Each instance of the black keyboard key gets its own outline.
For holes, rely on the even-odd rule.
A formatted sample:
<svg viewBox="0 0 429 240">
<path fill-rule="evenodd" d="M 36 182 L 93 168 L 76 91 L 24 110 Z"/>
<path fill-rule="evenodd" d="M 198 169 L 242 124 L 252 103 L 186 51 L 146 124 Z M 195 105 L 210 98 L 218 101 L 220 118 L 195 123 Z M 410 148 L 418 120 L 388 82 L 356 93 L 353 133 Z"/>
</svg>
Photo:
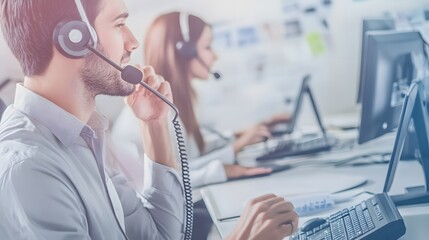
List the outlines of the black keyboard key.
<svg viewBox="0 0 429 240">
<path fill-rule="evenodd" d="M 298 234 L 297 233 L 292 235 L 291 235 L 289 239 L 290 240 L 299 240 L 300 239 Z"/>
<path fill-rule="evenodd" d="M 364 200 L 361 204 L 361 206 L 363 210 L 367 209 L 367 206 L 365 201 Z"/>
<path fill-rule="evenodd" d="M 355 208 L 350 211 L 350 215 L 353 226 L 355 232 L 355 236 L 357 237 L 363 234 L 362 233 L 362 232 L 359 222 L 356 212 Z"/>
<path fill-rule="evenodd" d="M 379 205 L 375 205 L 374 208 L 374 210 L 376 214 L 378 221 L 382 221 L 383 220 L 383 216 Z"/>
<path fill-rule="evenodd" d="M 363 214 L 362 208 L 361 205 L 357 205 L 356 207 L 356 211 L 359 223 L 361 227 L 362 233 L 364 234 L 369 231 L 365 218 Z"/>
<path fill-rule="evenodd" d="M 331 227 L 332 239 L 335 240 L 339 240 L 346 239 L 346 234 L 344 225 L 343 220 L 342 218 L 339 219 L 335 221 L 336 222 L 331 223 Z"/>
<path fill-rule="evenodd" d="M 374 207 L 377 203 L 377 202 L 374 198 L 371 198 L 371 202 L 373 205 Z"/>
<path fill-rule="evenodd" d="M 363 211 L 364 216 L 367 224 L 368 225 L 368 229 L 371 230 L 375 227 L 370 215 L 369 211 L 368 210 L 367 208 L 365 211 Z"/>
<path fill-rule="evenodd" d="M 351 219 L 349 215 L 348 214 L 345 218 L 344 216 L 344 221 L 345 227 L 347 234 L 348 239 L 352 239 L 355 238 L 355 234 L 356 235 L 352 224 Z"/>
</svg>

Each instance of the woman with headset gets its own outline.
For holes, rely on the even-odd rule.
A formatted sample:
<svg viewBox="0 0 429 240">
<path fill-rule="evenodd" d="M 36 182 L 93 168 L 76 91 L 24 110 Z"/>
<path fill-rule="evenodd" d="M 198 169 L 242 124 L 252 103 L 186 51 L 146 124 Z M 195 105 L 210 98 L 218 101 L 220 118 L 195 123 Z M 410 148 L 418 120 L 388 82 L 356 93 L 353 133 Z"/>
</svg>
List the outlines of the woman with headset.
<svg viewBox="0 0 429 240">
<path fill-rule="evenodd" d="M 275 117 L 266 123 L 257 124 L 239 133 L 235 133 L 233 137 L 227 137 L 213 129 L 201 127 L 197 119 L 194 105 L 197 99 L 196 93 L 191 84 L 194 79 L 207 80 L 211 74 L 216 78 L 220 77 L 218 73 L 211 73 L 209 69 L 217 57 L 211 48 L 212 34 L 210 25 L 194 15 L 176 12 L 160 15 L 150 26 L 145 36 L 144 47 L 144 63 L 150 65 L 171 84 L 174 101 L 179 110 L 181 122 L 184 127 L 184 136 L 187 148 L 192 186 L 196 187 L 208 184 L 226 181 L 232 179 L 270 173 L 272 169 L 266 168 L 254 168 L 241 166 L 235 163 L 236 156 L 245 146 L 262 141 L 270 136 L 269 126 L 278 122 L 287 120 L 287 117 Z M 120 160 L 127 159 L 128 162 L 121 162 L 117 163 L 133 185 L 138 188 L 143 185 L 144 178 L 142 174 L 143 170 L 138 157 L 144 150 L 137 147 L 142 146 L 138 133 L 139 126 L 130 109 L 125 108 L 116 121 L 112 131 L 112 139 L 115 143 L 116 148 L 113 154 L 121 154 Z M 197 232 L 193 232 L 195 239 L 205 239 L 212 223 L 203 203 L 200 201 L 195 204 L 195 217 L 194 222 Z M 172 128 L 172 137 L 175 130 Z"/>
<path fill-rule="evenodd" d="M 205 127 L 201 127 L 196 116 L 195 106 L 197 99 L 196 93 L 191 84 L 194 79 L 207 80 L 211 74 L 218 78 L 219 74 L 210 72 L 210 67 L 217 58 L 211 47 L 212 35 L 211 26 L 196 16 L 177 12 L 173 12 L 159 16 L 148 29 L 144 43 L 144 62 L 154 67 L 154 69 L 170 83 L 174 97 L 174 101 L 180 112 L 180 118 L 185 128 L 185 137 L 191 172 L 191 179 L 193 187 L 225 181 L 237 178 L 270 173 L 271 169 L 267 168 L 251 168 L 238 165 L 235 160 L 237 155 L 244 147 L 264 140 L 271 136 L 269 127 L 279 122 L 288 120 L 287 116 L 277 116 L 268 121 L 253 126 L 235 134 L 231 137 L 227 137 L 215 130 Z M 131 142 L 137 146 L 141 146 L 136 130 L 138 125 L 130 110 L 125 108 L 116 121 L 112 133 L 115 139 L 124 142 Z M 142 176 L 133 173 L 135 169 L 125 166 L 134 163 L 121 163 L 127 168 L 132 182 L 138 186 L 143 181 Z M 134 149 L 133 152 L 142 152 L 144 149 Z"/>
</svg>

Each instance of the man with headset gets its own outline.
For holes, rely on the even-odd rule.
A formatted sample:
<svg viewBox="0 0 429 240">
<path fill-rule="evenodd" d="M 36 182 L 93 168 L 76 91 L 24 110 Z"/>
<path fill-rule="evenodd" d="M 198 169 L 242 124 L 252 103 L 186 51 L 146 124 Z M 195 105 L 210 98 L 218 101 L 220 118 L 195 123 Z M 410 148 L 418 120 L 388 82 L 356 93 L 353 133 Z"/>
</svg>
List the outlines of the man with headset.
<svg viewBox="0 0 429 240">
<path fill-rule="evenodd" d="M 97 0 L 85 1 L 83 7 L 79 0 L 1 0 L 1 22 L 3 33 L 10 48 L 19 61 L 26 76 L 23 84 L 17 86 L 15 102 L 5 111 L 0 129 L 0 239 L 183 239 L 185 212 L 183 192 L 170 145 L 167 121 L 169 107 L 143 87 L 133 85 L 122 80 L 118 71 L 89 51 L 95 49 L 109 57 L 113 63 L 123 67 L 128 61 L 131 53 L 139 44 L 125 24 L 128 13 L 123 0 Z M 105 156 L 104 132 L 107 128 L 106 119 L 95 112 L 95 95 L 127 96 L 126 101 L 140 121 L 146 152 L 143 160 L 145 165 L 145 185 L 138 193 L 130 188 L 121 174 L 107 171 L 104 166 Z M 297 217 L 291 204 L 273 195 L 265 195 L 249 203 L 236 230 L 231 234 L 231 239 L 278 239 L 292 233 L 297 223 Z M 139 68 L 144 74 L 143 80 L 171 102 L 172 98 L 170 85 L 150 67 Z"/>
</svg>

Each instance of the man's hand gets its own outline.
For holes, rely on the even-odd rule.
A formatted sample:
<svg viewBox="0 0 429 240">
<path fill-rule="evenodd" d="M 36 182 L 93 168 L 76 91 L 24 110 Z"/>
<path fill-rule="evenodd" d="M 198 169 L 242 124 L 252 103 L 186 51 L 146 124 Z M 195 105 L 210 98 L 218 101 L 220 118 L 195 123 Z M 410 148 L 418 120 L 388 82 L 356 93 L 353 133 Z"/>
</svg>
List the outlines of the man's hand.
<svg viewBox="0 0 429 240">
<path fill-rule="evenodd" d="M 228 179 L 232 179 L 241 177 L 258 175 L 271 173 L 272 170 L 270 168 L 250 167 L 246 167 L 238 165 L 226 164 L 224 166 L 226 174 Z"/>
<path fill-rule="evenodd" d="M 226 239 L 231 240 L 243 240 L 247 239 L 258 240 L 264 240 L 268 239 L 273 240 L 279 240 L 291 234 L 297 229 L 298 223 L 298 216 L 294 210 L 293 205 L 289 202 L 285 201 L 283 197 L 278 197 L 273 194 L 268 194 L 251 200 L 247 205 L 239 221 L 232 234 Z"/>
<path fill-rule="evenodd" d="M 174 168 L 176 167 L 176 163 L 173 158 L 173 154 L 171 146 L 167 117 L 168 117 L 168 113 L 171 108 L 158 97 L 141 85 L 139 83 L 134 92 L 125 99 L 137 118 L 141 120 L 140 122 L 143 142 L 146 155 L 152 160 L 158 163 Z M 172 94 L 170 84 L 162 77 L 156 74 L 153 68 L 149 66 L 142 67 L 136 66 L 139 70 L 143 71 L 144 75 L 143 81 L 163 95 L 168 100 L 172 101 Z"/>
<path fill-rule="evenodd" d="M 130 96 L 126 97 L 126 103 L 130 106 L 136 117 L 145 122 L 147 122 L 166 118 L 168 111 L 172 109 L 159 98 L 140 84 L 138 84 L 134 92 Z M 173 101 L 172 96 L 171 88 L 169 82 L 165 81 L 163 77 L 155 73 L 154 69 L 150 66 L 141 67 L 139 66 L 135 66 L 144 73 L 144 77 L 143 81 L 161 94 L 171 102 Z"/>
</svg>

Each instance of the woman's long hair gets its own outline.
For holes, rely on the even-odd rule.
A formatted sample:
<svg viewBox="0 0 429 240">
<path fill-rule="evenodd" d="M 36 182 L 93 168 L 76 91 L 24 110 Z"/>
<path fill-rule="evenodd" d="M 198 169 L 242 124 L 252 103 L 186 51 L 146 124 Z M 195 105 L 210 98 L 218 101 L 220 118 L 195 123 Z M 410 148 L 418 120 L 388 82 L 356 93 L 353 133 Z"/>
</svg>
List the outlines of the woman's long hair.
<svg viewBox="0 0 429 240">
<path fill-rule="evenodd" d="M 195 113 L 193 104 L 196 99 L 196 94 L 191 85 L 189 70 L 190 60 L 185 59 L 179 55 L 176 49 L 176 44 L 181 41 L 184 41 L 181 31 L 179 20 L 180 12 L 173 12 L 159 16 L 150 26 L 144 42 L 144 60 L 145 64 L 151 65 L 159 75 L 163 76 L 171 85 L 174 101 L 179 110 L 181 119 L 189 135 L 194 138 L 201 153 L 204 151 L 205 145 Z M 193 15 L 189 15 L 189 42 L 196 44 L 204 29 L 208 24 L 201 19 Z"/>
</svg>

